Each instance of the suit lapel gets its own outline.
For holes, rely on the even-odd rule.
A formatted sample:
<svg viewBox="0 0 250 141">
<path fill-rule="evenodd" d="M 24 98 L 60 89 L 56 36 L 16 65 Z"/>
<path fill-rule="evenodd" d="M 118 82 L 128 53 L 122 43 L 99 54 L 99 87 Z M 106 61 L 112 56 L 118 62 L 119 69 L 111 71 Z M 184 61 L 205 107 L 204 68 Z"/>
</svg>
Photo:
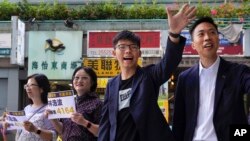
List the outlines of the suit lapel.
<svg viewBox="0 0 250 141">
<path fill-rule="evenodd" d="M 194 87 L 192 90 L 194 94 L 194 105 L 196 113 L 195 112 L 195 116 L 196 118 L 198 114 L 199 104 L 199 65 L 196 65 L 194 71 L 193 76 L 190 76 L 193 78 L 193 82 L 190 83 L 196 83 L 193 85 Z"/>
<path fill-rule="evenodd" d="M 131 106 L 136 102 L 134 101 L 138 98 L 134 98 L 139 95 L 134 95 L 136 89 L 140 83 L 142 79 L 142 73 L 140 67 L 138 67 L 135 74 L 132 84 L 132 91 L 131 95 L 130 106 Z"/>
<path fill-rule="evenodd" d="M 113 119 L 116 123 L 116 119 L 118 111 L 118 103 L 119 99 L 118 101 L 119 91 L 120 79 L 121 79 L 120 75 L 116 78 L 115 79 L 117 80 L 113 81 L 112 82 L 111 86 L 112 86 L 109 93 L 114 95 L 109 95 L 109 99 L 111 99 L 111 103 L 109 108 L 113 110 L 109 110 L 112 112 L 111 113 L 115 114 L 111 117 L 116 117 Z"/>
<path fill-rule="evenodd" d="M 226 78 L 226 73 L 227 65 L 225 60 L 221 58 L 220 64 L 219 67 L 216 81 L 215 90 L 215 98 L 214 109 L 214 113 L 216 113 L 217 108 L 221 97 L 222 91 Z"/>
</svg>

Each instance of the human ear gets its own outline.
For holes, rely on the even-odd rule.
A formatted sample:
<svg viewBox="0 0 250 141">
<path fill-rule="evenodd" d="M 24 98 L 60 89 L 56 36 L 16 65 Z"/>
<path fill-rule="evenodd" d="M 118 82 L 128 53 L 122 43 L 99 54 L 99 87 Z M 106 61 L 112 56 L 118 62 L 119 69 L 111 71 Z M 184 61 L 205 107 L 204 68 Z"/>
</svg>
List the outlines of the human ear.
<svg viewBox="0 0 250 141">
<path fill-rule="evenodd" d="M 196 50 L 195 47 L 194 43 L 192 41 L 191 46 L 194 50 Z"/>
<path fill-rule="evenodd" d="M 116 53 L 115 48 L 112 52 L 112 55 L 115 59 L 116 57 Z"/>
</svg>

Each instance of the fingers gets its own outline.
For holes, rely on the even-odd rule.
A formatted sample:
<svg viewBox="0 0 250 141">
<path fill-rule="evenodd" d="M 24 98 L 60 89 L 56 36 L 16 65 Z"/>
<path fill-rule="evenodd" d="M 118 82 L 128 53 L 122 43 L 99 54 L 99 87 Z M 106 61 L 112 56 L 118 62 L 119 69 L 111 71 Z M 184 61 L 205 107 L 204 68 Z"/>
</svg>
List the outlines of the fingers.
<svg viewBox="0 0 250 141">
<path fill-rule="evenodd" d="M 195 6 L 191 6 L 188 4 L 184 4 L 180 10 L 179 9 L 179 13 L 182 13 L 182 15 L 188 17 L 186 18 L 190 19 L 194 17 L 196 13 L 196 9 Z"/>
<path fill-rule="evenodd" d="M 184 12 L 187 11 L 188 7 L 189 9 L 189 4 L 185 4 L 181 7 L 180 12 Z"/>
<path fill-rule="evenodd" d="M 6 130 L 9 126 L 10 125 L 6 122 L 5 122 L 1 125 L 3 125 L 3 129 L 5 129 Z"/>
<path fill-rule="evenodd" d="M 82 116 L 82 114 L 78 113 L 72 113 L 73 116 Z"/>
<path fill-rule="evenodd" d="M 78 124 L 82 124 L 82 122 L 86 119 L 81 115 L 83 114 L 77 113 L 73 113 L 71 116 L 71 120 L 76 123 Z"/>
<path fill-rule="evenodd" d="M 76 120 L 82 118 L 82 115 L 78 113 L 73 113 L 71 116 L 72 119 Z"/>
<path fill-rule="evenodd" d="M 190 6 L 189 4 L 185 4 L 185 6 L 184 4 L 178 13 L 181 15 L 182 18 L 185 22 L 186 23 L 188 24 L 189 23 L 196 18 L 196 10 L 197 10 L 195 6 Z"/>
<path fill-rule="evenodd" d="M 194 19 L 196 16 L 196 8 L 193 6 L 188 9 L 187 10 L 185 13 L 186 13 L 188 19 Z"/>
<path fill-rule="evenodd" d="M 48 115 L 53 113 L 52 112 L 50 109 L 46 109 L 44 113 L 45 118 L 48 118 Z"/>
<path fill-rule="evenodd" d="M 171 18 L 173 14 L 172 15 L 171 8 L 170 7 L 166 7 L 167 14 L 168 18 Z"/>
<path fill-rule="evenodd" d="M 33 125 L 34 124 L 28 121 L 25 121 L 23 124 L 24 128 L 28 131 L 31 132 L 35 132 L 36 131 L 36 127 Z"/>
</svg>

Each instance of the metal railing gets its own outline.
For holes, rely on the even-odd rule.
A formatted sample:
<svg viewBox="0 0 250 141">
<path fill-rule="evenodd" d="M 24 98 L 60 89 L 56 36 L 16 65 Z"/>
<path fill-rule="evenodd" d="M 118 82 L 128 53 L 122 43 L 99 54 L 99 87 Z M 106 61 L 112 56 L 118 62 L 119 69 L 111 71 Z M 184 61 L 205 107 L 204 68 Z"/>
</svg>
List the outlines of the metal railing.
<svg viewBox="0 0 250 141">
<path fill-rule="evenodd" d="M 48 30 L 52 31 L 65 30 L 81 30 L 85 31 L 90 30 L 120 30 L 124 29 L 133 30 L 166 30 L 169 28 L 166 19 L 126 19 L 122 20 L 77 20 L 73 21 L 76 26 L 74 27 L 76 28 L 69 28 L 64 25 L 64 20 L 53 20 L 39 21 L 35 21 L 32 23 L 25 21 L 27 31 L 33 31 L 33 30 L 37 31 Z M 250 29 L 250 18 L 245 18 L 241 19 L 239 18 L 216 18 L 214 19 L 218 26 L 219 27 L 225 27 L 229 25 L 230 24 L 243 24 L 243 29 Z M 0 31 L 3 32 L 7 32 L 11 31 L 11 21 L 0 21 Z M 188 25 L 187 28 L 189 27 Z"/>
</svg>

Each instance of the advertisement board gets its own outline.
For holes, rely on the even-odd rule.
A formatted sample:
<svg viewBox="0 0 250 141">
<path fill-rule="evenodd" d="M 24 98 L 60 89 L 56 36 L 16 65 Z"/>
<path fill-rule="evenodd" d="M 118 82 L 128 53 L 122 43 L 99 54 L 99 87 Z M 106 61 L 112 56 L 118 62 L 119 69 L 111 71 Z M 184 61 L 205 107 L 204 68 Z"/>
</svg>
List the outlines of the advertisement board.
<svg viewBox="0 0 250 141">
<path fill-rule="evenodd" d="M 112 41 L 113 37 L 119 32 L 117 31 L 88 31 L 88 37 L 87 52 L 87 56 L 90 57 L 112 57 L 112 52 L 113 48 Z M 160 41 L 161 36 L 160 31 L 156 31 L 152 30 L 154 31 L 134 31 L 135 33 L 136 34 L 140 36 L 141 40 L 141 47 L 142 57 L 160 57 L 162 53 L 162 51 Z"/>
<path fill-rule="evenodd" d="M 11 33 L 0 33 L 0 56 L 9 56 L 11 53 Z"/>
<path fill-rule="evenodd" d="M 71 79 L 73 72 L 75 68 L 82 65 L 82 59 L 81 61 L 82 53 L 82 35 L 83 35 L 82 31 L 29 31 L 29 49 L 28 53 L 29 57 L 28 64 L 28 75 L 35 73 L 42 73 L 48 76 L 49 79 L 60 80 L 64 80 Z"/>
<path fill-rule="evenodd" d="M 120 72 L 120 68 L 118 62 L 115 58 L 84 58 L 83 61 L 83 66 L 87 66 L 92 68 L 96 73 L 98 77 L 112 77 L 118 75 Z M 142 65 L 142 60 L 140 57 L 138 60 L 138 63 L 141 67 Z"/>
</svg>

